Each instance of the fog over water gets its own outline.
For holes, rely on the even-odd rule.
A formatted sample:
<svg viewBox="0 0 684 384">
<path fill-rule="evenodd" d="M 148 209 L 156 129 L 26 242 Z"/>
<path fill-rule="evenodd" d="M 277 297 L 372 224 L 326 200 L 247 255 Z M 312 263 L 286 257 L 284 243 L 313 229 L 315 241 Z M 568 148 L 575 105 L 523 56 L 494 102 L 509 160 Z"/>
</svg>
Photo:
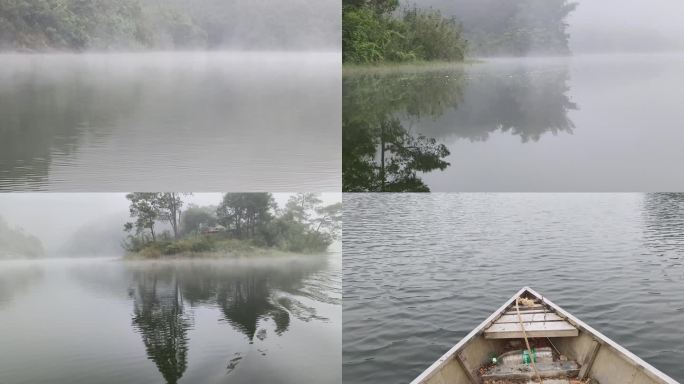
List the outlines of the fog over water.
<svg viewBox="0 0 684 384">
<path fill-rule="evenodd" d="M 340 56 L 334 52 L 168 52 L 158 53 L 34 55 L 14 54 L 0 56 L 0 112 L 4 117 L 0 122 L 0 190 L 94 191 L 157 190 L 254 191 L 339 190 L 340 148 Z"/>
<path fill-rule="evenodd" d="M 338 241 L 328 247 L 302 253 L 260 249 L 251 252 L 254 238 L 246 240 L 225 229 L 219 239 L 200 234 L 199 229 L 184 236 L 207 241 L 225 241 L 235 248 L 217 248 L 213 259 L 179 259 L 174 257 L 140 260 L 123 259 L 124 223 L 131 220 L 125 193 L 2 193 L 0 197 L 0 355 L 0 383 L 65 384 L 88 383 L 234 383 L 275 382 L 293 384 L 308 382 L 339 384 L 341 380 L 341 245 Z M 225 196 L 221 193 L 198 193 L 190 195 L 176 194 L 184 202 L 181 211 L 190 213 L 190 205 L 202 207 L 219 205 Z M 230 195 L 243 203 L 261 197 L 268 203 L 265 209 L 282 218 L 282 211 L 275 212 L 263 192 L 257 196 Z M 341 203 L 341 193 L 317 194 L 322 206 Z M 294 193 L 273 193 L 272 198 L 283 209 Z M 28 254 L 37 242 L 42 243 L 45 252 Z M 313 208 L 301 216 L 312 220 L 318 217 Z M 147 204 L 162 205 L 159 193 Z M 156 229 L 160 235 L 166 227 L 157 221 Z M 235 257 L 219 257 L 223 251 Z"/>
<path fill-rule="evenodd" d="M 161 190 L 248 191 L 339 190 L 340 149 L 339 134 L 340 121 L 341 9 L 337 1 L 194 0 L 87 0 L 43 1 L 20 0 L 0 3 L 0 127 L 0 191 L 92 191 Z"/>
<path fill-rule="evenodd" d="M 45 249 L 45 257 L 68 257 L 121 256 L 124 252 L 120 242 L 127 236 L 123 229 L 124 223 L 132 220 L 129 216 L 129 203 L 125 193 L 2 193 L 0 197 L 0 217 L 6 221 L 10 227 L 22 229 L 26 232 L 39 238 Z M 196 193 L 183 198 L 185 207 L 191 204 L 202 206 L 218 205 L 222 199 L 223 193 Z M 334 204 L 341 201 L 341 193 L 322 193 L 320 197 L 324 205 Z M 282 208 L 292 194 L 288 193 L 274 193 L 273 197 L 277 205 Z M 333 243 L 330 250 L 339 250 L 341 244 Z M 159 228 L 167 228 L 160 223 Z"/>
<path fill-rule="evenodd" d="M 110 259 L 69 259 L 1 261 L 0 282 L 0 383 L 60 384 L 121 383 L 216 383 L 246 384 L 258 382 L 340 384 L 341 377 L 341 254 L 330 254 L 212 261 L 174 261 L 128 262 Z"/>
</svg>

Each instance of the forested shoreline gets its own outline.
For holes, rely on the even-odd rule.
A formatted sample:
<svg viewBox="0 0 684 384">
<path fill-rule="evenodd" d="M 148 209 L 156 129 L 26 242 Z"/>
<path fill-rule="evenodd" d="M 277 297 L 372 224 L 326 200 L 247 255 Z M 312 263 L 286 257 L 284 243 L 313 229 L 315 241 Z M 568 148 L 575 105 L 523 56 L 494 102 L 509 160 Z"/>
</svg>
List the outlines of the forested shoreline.
<svg viewBox="0 0 684 384">
<path fill-rule="evenodd" d="M 536 54 L 566 55 L 570 53 L 566 19 L 578 4 L 567 0 L 428 0 L 417 3 L 394 0 L 343 0 L 343 63 L 348 64 L 365 64 L 437 61 L 460 62 L 468 57 L 483 56 L 521 56 Z"/>
<path fill-rule="evenodd" d="M 465 58 L 468 45 L 462 36 L 461 26 L 455 18 L 446 18 L 437 10 L 426 10 L 415 7 L 400 9 L 398 0 L 376 0 L 372 1 L 356 0 L 343 0 L 343 62 L 359 64 L 386 62 L 429 61 L 435 60 L 454 61 L 461 61 Z"/>
<path fill-rule="evenodd" d="M 279 207 L 270 193 L 226 193 L 217 205 L 207 206 L 190 205 L 185 207 L 185 200 L 188 194 L 174 193 L 130 193 L 126 197 L 130 202 L 129 212 L 133 221 L 124 224 L 124 230 L 129 234 L 123 245 L 131 258 L 190 257 L 221 257 L 287 253 L 324 253 L 328 247 L 341 236 L 342 203 L 325 205 L 316 193 L 301 193 L 291 196 L 284 208 Z"/>
<path fill-rule="evenodd" d="M 216 0 L 4 0 L 0 2 L 0 50 L 31 52 L 54 51 L 71 51 L 78 52 L 90 50 L 104 51 L 181 49 L 185 50 L 216 49 L 331 49 L 331 43 L 339 39 L 339 15 L 324 1 L 309 4 L 304 0 L 295 0 L 287 4 L 273 4 L 265 0 L 237 0 L 228 2 Z"/>
</svg>

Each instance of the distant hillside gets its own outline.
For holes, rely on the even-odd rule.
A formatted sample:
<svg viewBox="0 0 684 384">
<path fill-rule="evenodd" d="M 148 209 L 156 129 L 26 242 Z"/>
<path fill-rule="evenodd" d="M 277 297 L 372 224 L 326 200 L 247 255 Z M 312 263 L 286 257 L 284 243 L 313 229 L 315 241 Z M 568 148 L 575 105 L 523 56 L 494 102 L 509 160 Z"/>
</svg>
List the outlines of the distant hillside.
<svg viewBox="0 0 684 384">
<path fill-rule="evenodd" d="M 0 216 L 0 259 L 21 258 L 36 258 L 44 255 L 44 250 L 41 241 L 36 237 L 26 233 L 23 230 L 11 228 L 7 222 Z"/>
<path fill-rule="evenodd" d="M 56 251 L 57 255 L 63 257 L 106 257 L 121 256 L 125 253 L 122 244 L 126 234 L 123 229 L 123 223 L 129 219 L 127 211 L 119 214 L 114 214 L 86 223 L 74 231 L 71 235 L 66 237 L 66 241 Z"/>
<path fill-rule="evenodd" d="M 96 50 L 195 49 L 275 49 L 279 50 L 302 49 L 331 49 L 340 46 L 340 6 L 335 0 L 296 0 L 282 1 L 260 0 L 80 0 L 1 0 L 0 5 L 0 49 L 10 50 L 43 51 L 61 50 L 74 51 Z"/>
</svg>

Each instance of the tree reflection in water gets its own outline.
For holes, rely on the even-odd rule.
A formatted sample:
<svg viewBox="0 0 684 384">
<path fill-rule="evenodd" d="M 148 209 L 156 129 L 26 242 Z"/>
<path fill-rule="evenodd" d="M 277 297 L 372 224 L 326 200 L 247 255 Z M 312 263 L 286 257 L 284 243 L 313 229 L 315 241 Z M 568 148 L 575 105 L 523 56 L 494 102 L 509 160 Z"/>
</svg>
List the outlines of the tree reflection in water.
<svg viewBox="0 0 684 384">
<path fill-rule="evenodd" d="M 17 185 L 21 185 L 25 189 L 38 189 L 47 178 L 54 156 L 70 156 L 78 151 L 86 138 L 100 139 L 110 135 L 110 130 L 122 116 L 133 116 L 141 103 L 139 87 L 120 81 L 99 78 L 95 82 L 91 77 L 96 76 L 86 62 L 81 62 L 79 66 L 72 68 L 57 60 L 50 73 L 36 71 L 33 65 L 20 65 L 22 59 L 19 55 L 16 59 L 8 58 L 9 62 L 6 76 L 0 76 L 0 131 L 0 189 L 18 190 Z M 92 127 L 107 127 L 107 130 L 96 130 Z"/>
<path fill-rule="evenodd" d="M 397 192 L 406 191 L 429 191 L 429 187 L 421 180 L 419 175 L 437 170 L 444 171 L 451 164 L 446 160 L 450 153 L 444 142 L 452 138 L 474 141 L 486 141 L 495 132 L 509 133 L 520 137 L 523 142 L 536 142 L 546 133 L 573 133 L 574 125 L 568 116 L 568 111 L 578 109 L 568 96 L 569 73 L 566 67 L 562 66 L 541 70 L 524 66 L 501 67 L 482 65 L 468 67 L 434 68 L 430 67 L 414 70 L 370 71 L 345 75 L 343 82 L 343 191 L 348 192 L 379 191 Z"/>
<path fill-rule="evenodd" d="M 448 109 L 457 107 L 462 98 L 463 74 L 459 72 L 451 75 L 435 76 L 431 73 L 405 74 L 369 74 L 346 77 L 343 81 L 343 190 L 347 192 L 373 191 L 378 192 L 426 192 L 430 190 L 418 176 L 418 172 L 428 172 L 446 169 L 450 164 L 444 160 L 449 154 L 448 148 L 433 138 L 412 132 L 401 122 L 405 119 L 440 116 Z"/>
<path fill-rule="evenodd" d="M 275 334 L 279 336 L 288 331 L 293 316 L 306 321 L 314 318 L 319 319 L 314 308 L 308 308 L 299 302 L 294 296 L 307 296 L 303 289 L 305 279 L 325 267 L 327 260 L 321 257 L 311 256 L 301 262 L 281 262 L 261 265 L 244 264 L 198 263 L 166 263 L 155 267 L 135 265 L 133 272 L 133 284 L 129 290 L 134 303 L 133 327 L 141 334 L 149 359 L 153 361 L 167 383 L 177 383 L 187 369 L 188 363 L 187 359 L 189 338 L 188 332 L 193 326 L 192 308 L 199 306 L 218 307 L 227 323 L 245 336 L 251 345 L 256 337 L 261 340 L 267 337 L 265 330 L 259 328 L 262 321 L 272 320 L 275 325 Z M 230 373 L 241 360 L 232 356 L 227 366 Z"/>
<path fill-rule="evenodd" d="M 153 273 L 139 273 L 137 279 L 137 287 L 132 294 L 134 298 L 134 310 L 133 325 L 141 335 L 149 358 L 154 362 L 168 384 L 177 383 L 187 368 L 188 338 L 187 334 L 192 325 L 192 319 L 184 312 L 183 298 L 178 279 L 174 276 L 159 276 Z"/>
</svg>

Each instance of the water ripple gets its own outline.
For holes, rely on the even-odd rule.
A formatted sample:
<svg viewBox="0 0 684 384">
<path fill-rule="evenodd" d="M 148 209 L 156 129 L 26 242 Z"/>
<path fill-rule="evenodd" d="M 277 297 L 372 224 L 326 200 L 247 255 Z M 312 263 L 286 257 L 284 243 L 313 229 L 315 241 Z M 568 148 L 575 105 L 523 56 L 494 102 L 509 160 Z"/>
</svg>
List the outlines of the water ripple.
<svg viewBox="0 0 684 384">
<path fill-rule="evenodd" d="M 684 380 L 684 334 L 679 330 L 684 322 L 684 210 L 684 195 L 672 194 L 560 194 L 443 194 L 417 195 L 345 194 L 343 293 L 343 378 L 345 383 L 402 383 L 412 379 L 495 310 L 516 291 L 526 284 L 533 287 L 589 324 L 676 379 Z"/>
</svg>

